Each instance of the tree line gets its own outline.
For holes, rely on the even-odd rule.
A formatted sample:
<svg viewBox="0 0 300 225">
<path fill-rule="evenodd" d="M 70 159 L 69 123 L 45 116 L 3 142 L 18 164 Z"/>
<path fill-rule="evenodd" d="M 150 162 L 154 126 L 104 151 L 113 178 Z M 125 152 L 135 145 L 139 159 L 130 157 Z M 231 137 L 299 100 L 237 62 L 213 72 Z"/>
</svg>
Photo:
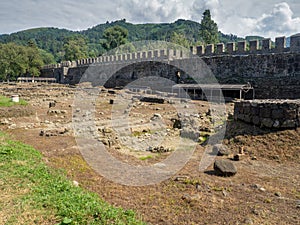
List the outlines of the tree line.
<svg viewBox="0 0 300 225">
<path fill-rule="evenodd" d="M 220 39 L 225 42 L 227 40 L 232 41 L 238 37 L 231 35 L 225 35 L 218 31 L 218 25 L 212 20 L 210 10 L 205 10 L 202 17 L 201 24 L 193 21 L 178 20 L 174 23 L 168 24 L 139 24 L 135 25 L 127 23 L 125 19 L 118 21 L 99 25 L 85 31 L 77 32 L 54 28 L 37 28 L 9 35 L 0 35 L 0 80 L 8 80 L 6 79 L 15 80 L 19 75 L 35 76 L 39 75 L 40 67 L 46 64 L 50 64 L 62 61 L 71 61 L 84 58 L 93 57 L 97 57 L 108 51 L 122 45 L 133 41 L 146 40 L 161 40 L 171 42 L 187 48 L 192 45 L 201 44 L 213 44 L 218 43 Z"/>
</svg>

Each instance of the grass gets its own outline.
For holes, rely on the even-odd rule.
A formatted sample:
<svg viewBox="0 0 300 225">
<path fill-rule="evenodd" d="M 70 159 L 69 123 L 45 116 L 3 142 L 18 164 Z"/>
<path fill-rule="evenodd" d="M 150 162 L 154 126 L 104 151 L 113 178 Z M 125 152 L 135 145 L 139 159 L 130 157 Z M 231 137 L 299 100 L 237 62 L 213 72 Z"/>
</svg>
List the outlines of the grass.
<svg viewBox="0 0 300 225">
<path fill-rule="evenodd" d="M 137 217 L 133 211 L 114 207 L 100 199 L 99 196 L 80 187 L 75 186 L 71 181 L 67 179 L 64 173 L 48 167 L 42 160 L 42 156 L 38 151 L 31 147 L 22 143 L 9 140 L 5 135 L 0 134 L 0 200 L 0 224 L 61 224 L 59 225 L 69 224 L 144 224 L 135 218 Z"/>
<path fill-rule="evenodd" d="M 139 158 L 139 159 L 143 161 L 153 158 L 153 156 L 149 155 L 147 156 L 143 156 Z"/>
<path fill-rule="evenodd" d="M 27 102 L 25 100 L 21 99 L 20 99 L 18 103 L 14 102 L 11 101 L 11 99 L 4 96 L 1 96 L 0 94 L 0 107 L 10 107 L 16 105 L 27 105 Z"/>
</svg>

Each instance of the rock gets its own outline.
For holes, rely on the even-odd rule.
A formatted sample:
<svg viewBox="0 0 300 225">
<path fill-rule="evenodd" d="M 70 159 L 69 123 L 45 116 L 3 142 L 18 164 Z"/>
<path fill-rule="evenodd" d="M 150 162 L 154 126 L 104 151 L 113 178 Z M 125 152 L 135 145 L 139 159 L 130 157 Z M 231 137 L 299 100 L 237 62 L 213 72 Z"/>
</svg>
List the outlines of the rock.
<svg viewBox="0 0 300 225">
<path fill-rule="evenodd" d="M 78 182 L 74 180 L 73 182 L 72 182 L 74 186 L 78 187 L 79 185 L 79 183 Z"/>
<path fill-rule="evenodd" d="M 162 116 L 160 114 L 156 113 L 152 116 L 158 118 L 162 118 Z"/>
<path fill-rule="evenodd" d="M 299 209 L 300 209 L 300 200 L 298 200 L 296 204 L 296 208 Z"/>
<path fill-rule="evenodd" d="M 235 166 L 231 161 L 227 160 L 216 160 L 214 163 L 214 169 L 217 175 L 223 176 L 227 176 L 226 177 L 235 175 L 237 172 L 237 170 Z"/>
<path fill-rule="evenodd" d="M 250 225 L 254 224 L 253 220 L 251 218 L 247 218 L 244 220 L 244 224 L 246 225 Z"/>
<path fill-rule="evenodd" d="M 277 192 L 276 191 L 275 196 L 280 197 L 282 196 L 280 192 Z"/>
<path fill-rule="evenodd" d="M 5 125 L 9 124 L 9 122 L 6 118 L 2 118 L 4 119 L 1 119 L 0 123 L 2 124 L 0 125 Z"/>
<path fill-rule="evenodd" d="M 222 193 L 224 197 L 227 197 L 228 196 L 228 192 L 225 190 L 223 190 Z"/>
<path fill-rule="evenodd" d="M 56 103 L 54 102 L 50 102 L 49 104 L 49 108 L 55 107 L 56 105 Z"/>
<path fill-rule="evenodd" d="M 173 123 L 173 128 L 176 128 L 181 129 L 182 128 L 181 123 L 181 121 L 177 119 L 172 119 Z"/>
<path fill-rule="evenodd" d="M 262 192 L 265 192 L 267 190 L 265 188 L 261 187 L 258 189 Z"/>
<path fill-rule="evenodd" d="M 234 154 L 233 160 L 236 161 L 240 161 L 241 159 L 241 154 L 236 154 L 235 156 Z"/>
<path fill-rule="evenodd" d="M 213 151 L 215 154 L 216 152 L 218 156 L 227 156 L 231 153 L 230 152 L 226 146 L 222 144 L 217 144 L 213 146 Z"/>
<path fill-rule="evenodd" d="M 193 202 L 191 201 L 196 201 L 200 199 L 199 195 L 195 194 L 197 195 L 194 195 L 184 194 L 182 197 L 183 200 L 189 203 Z"/>
<path fill-rule="evenodd" d="M 179 176 L 175 177 L 174 181 L 180 181 L 181 182 L 186 180 L 189 179 L 189 176 L 187 176 L 181 175 L 183 176 Z"/>
</svg>

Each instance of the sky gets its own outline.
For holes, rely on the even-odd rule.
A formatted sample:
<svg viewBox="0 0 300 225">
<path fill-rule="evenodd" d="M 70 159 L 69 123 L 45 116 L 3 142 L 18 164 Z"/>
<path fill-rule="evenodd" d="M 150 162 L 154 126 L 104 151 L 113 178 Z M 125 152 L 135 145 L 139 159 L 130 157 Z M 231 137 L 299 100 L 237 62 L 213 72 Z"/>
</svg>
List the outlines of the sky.
<svg viewBox="0 0 300 225">
<path fill-rule="evenodd" d="M 173 22 L 179 19 L 188 19 L 200 22 L 205 9 L 210 9 L 212 15 L 212 19 L 217 23 L 220 31 L 226 34 L 233 34 L 243 37 L 250 35 L 258 35 L 273 38 L 279 36 L 289 36 L 300 32 L 300 0 L 204 0 L 113 0 L 50 0 L 0 0 L 0 34 L 7 34 L 31 28 L 42 27 L 53 27 L 64 28 L 72 30 L 83 30 L 108 21 L 113 21 L 125 18 L 128 22 L 135 23 L 152 23 Z"/>
</svg>

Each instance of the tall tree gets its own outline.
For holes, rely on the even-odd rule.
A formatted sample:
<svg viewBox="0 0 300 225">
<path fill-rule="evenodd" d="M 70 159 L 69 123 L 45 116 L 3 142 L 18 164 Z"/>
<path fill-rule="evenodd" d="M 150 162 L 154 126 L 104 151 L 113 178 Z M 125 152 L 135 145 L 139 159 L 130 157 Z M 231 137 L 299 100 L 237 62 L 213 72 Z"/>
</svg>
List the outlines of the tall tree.
<svg viewBox="0 0 300 225">
<path fill-rule="evenodd" d="M 200 34 L 205 44 L 214 44 L 218 43 L 218 27 L 216 23 L 212 20 L 210 10 L 205 10 L 203 14 L 202 20 L 201 23 Z"/>
<path fill-rule="evenodd" d="M 35 76 L 39 76 L 40 74 L 40 69 L 43 64 L 43 61 L 39 51 L 36 45 L 31 43 L 28 43 L 29 46 L 25 49 L 26 51 L 26 62 L 27 60 L 26 70 L 29 75 Z"/>
<path fill-rule="evenodd" d="M 0 79 L 3 80 L 14 80 L 19 76 L 26 73 L 27 65 L 26 48 L 22 46 L 17 45 L 14 43 L 10 43 L 6 44 L 0 44 Z"/>
<path fill-rule="evenodd" d="M 105 30 L 103 36 L 105 40 L 105 41 L 102 45 L 106 50 L 110 50 L 118 47 L 121 45 L 126 43 L 127 42 L 128 34 L 128 30 L 120 26 L 116 25 L 117 26 L 110 27 Z"/>
<path fill-rule="evenodd" d="M 67 60 L 71 61 L 89 57 L 88 56 L 88 48 L 86 42 L 84 38 L 79 36 L 73 36 L 69 38 L 68 39 L 66 43 L 63 47 L 65 53 L 63 58 L 65 59 L 63 60 Z"/>
</svg>

